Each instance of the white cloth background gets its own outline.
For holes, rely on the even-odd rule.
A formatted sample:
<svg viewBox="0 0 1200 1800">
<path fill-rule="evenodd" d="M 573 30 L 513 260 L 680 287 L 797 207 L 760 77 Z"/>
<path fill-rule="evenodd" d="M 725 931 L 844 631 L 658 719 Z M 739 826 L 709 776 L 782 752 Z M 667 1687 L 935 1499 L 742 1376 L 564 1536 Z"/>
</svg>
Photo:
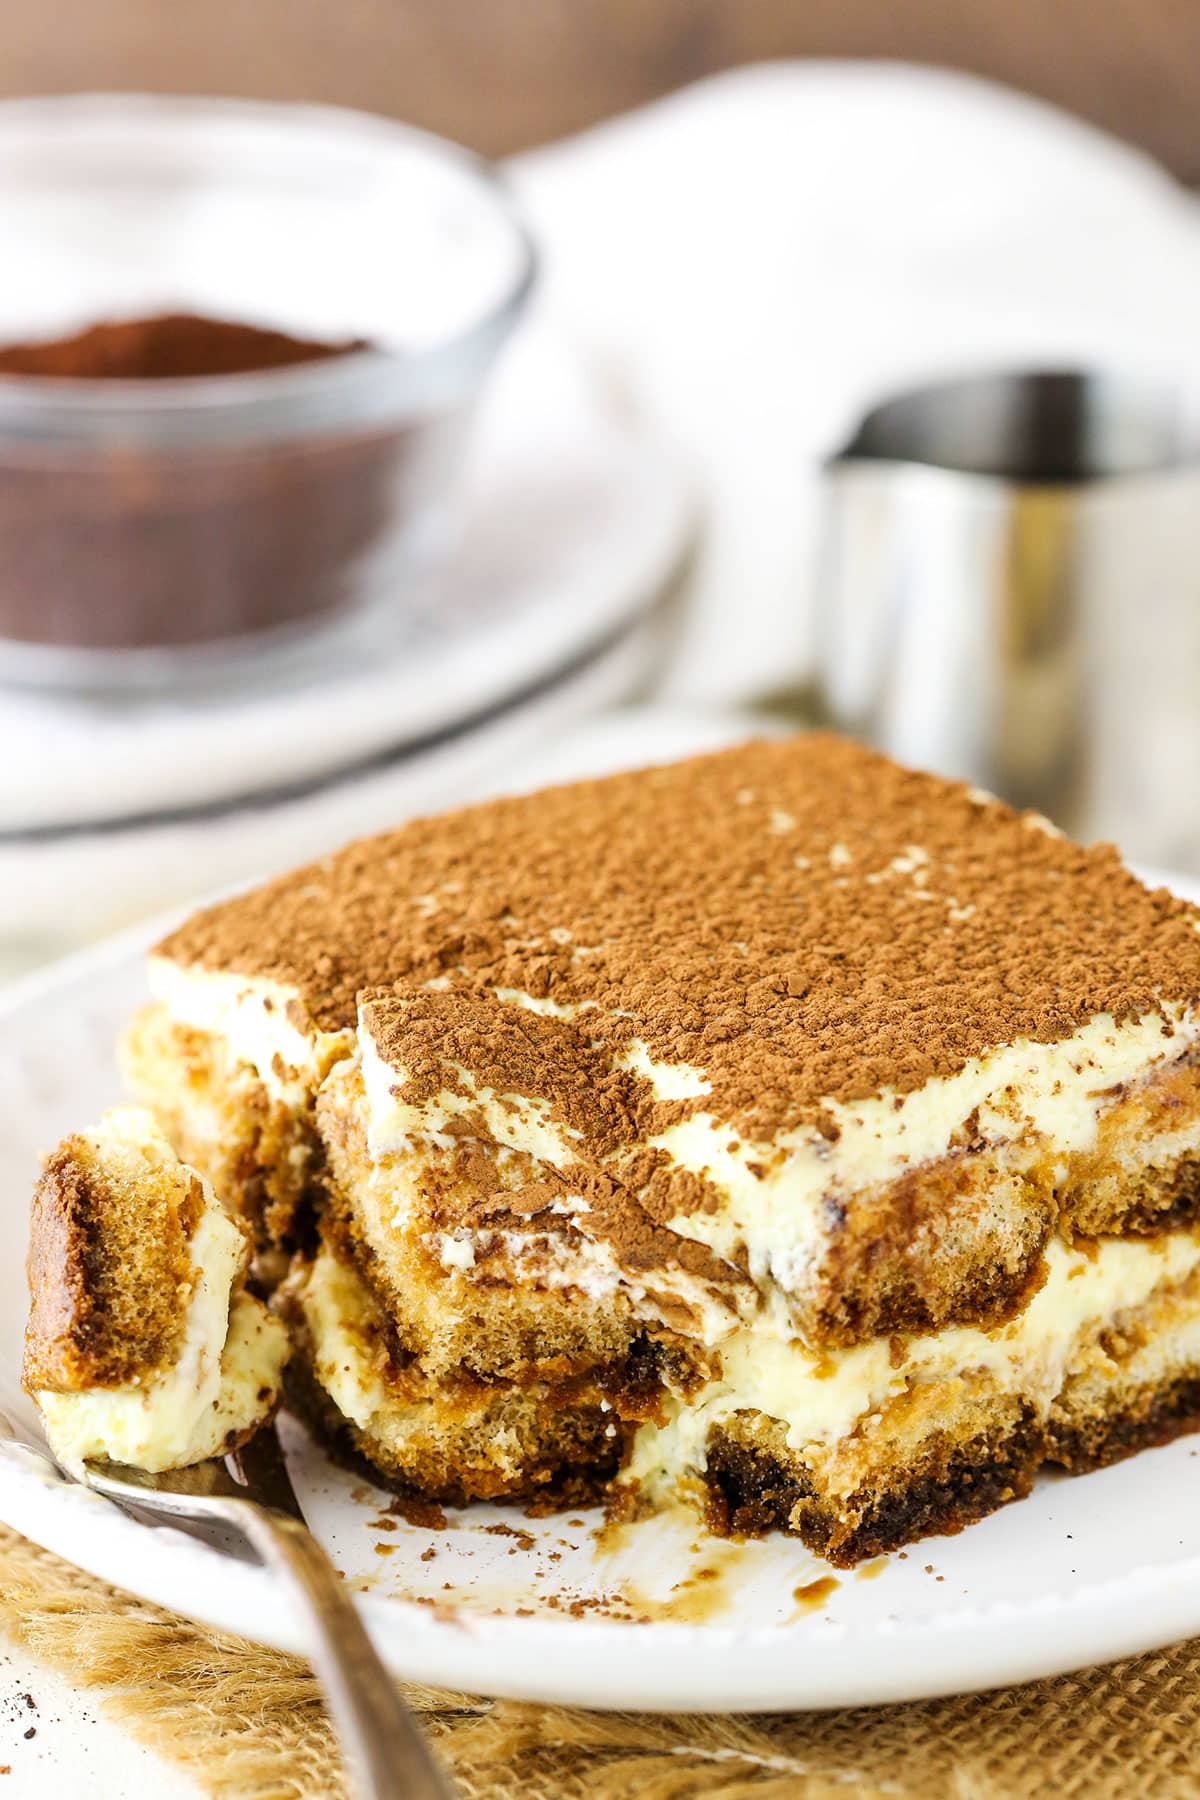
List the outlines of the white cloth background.
<svg viewBox="0 0 1200 1800">
<path fill-rule="evenodd" d="M 746 700 L 803 675 L 807 654 L 818 495 L 816 461 L 844 441 L 858 415 L 894 387 L 951 370 L 1056 360 L 1200 370 L 1200 217 L 1195 202 L 1147 158 L 1050 107 L 966 76 L 900 66 L 822 63 L 771 65 L 728 74 L 513 164 L 519 189 L 546 250 L 542 304 L 552 310 L 690 459 L 700 478 L 709 521 L 695 582 L 693 626 L 662 686 L 668 696 L 717 703 Z"/>
</svg>

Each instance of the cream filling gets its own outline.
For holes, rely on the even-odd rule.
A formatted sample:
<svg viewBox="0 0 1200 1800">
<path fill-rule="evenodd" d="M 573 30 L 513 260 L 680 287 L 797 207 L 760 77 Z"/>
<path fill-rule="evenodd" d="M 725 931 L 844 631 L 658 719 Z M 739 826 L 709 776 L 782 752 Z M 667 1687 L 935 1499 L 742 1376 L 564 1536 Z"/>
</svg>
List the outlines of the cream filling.
<svg viewBox="0 0 1200 1800">
<path fill-rule="evenodd" d="M 830 1100 L 824 1108 L 839 1129 L 833 1140 L 811 1128 L 780 1132 L 769 1143 L 740 1139 L 718 1116 L 704 1110 L 648 1140 L 676 1166 L 702 1175 L 723 1197 L 719 1209 L 678 1214 L 669 1227 L 731 1261 L 744 1244 L 756 1284 L 800 1294 L 827 1238 L 823 1203 L 894 1180 L 907 1170 L 945 1157 L 969 1116 L 978 1115 L 974 1132 L 994 1145 L 1049 1143 L 1063 1167 L 1068 1156 L 1092 1148 L 1111 1088 L 1144 1078 L 1188 1052 L 1200 1041 L 1200 1020 L 1165 1010 L 1122 1024 L 1104 1013 L 1056 1044 L 1021 1040 L 969 1061 L 953 1076 L 933 1079 L 907 1095 L 890 1090 L 854 1104 Z M 447 1090 L 417 1105 L 396 1097 L 405 1072 L 383 1061 L 365 1029 L 359 1027 L 370 1147 L 376 1157 L 399 1152 L 423 1138 L 446 1144 L 445 1126 L 455 1117 L 478 1112 L 494 1142 L 561 1169 L 575 1160 L 579 1146 L 551 1117 L 545 1099 L 493 1093 L 459 1070 L 466 1093 Z M 656 1099 L 701 1098 L 709 1085 L 702 1069 L 654 1060 L 640 1040 L 632 1039 L 617 1061 L 651 1081 Z"/>
<path fill-rule="evenodd" d="M 296 1112 L 304 1109 L 333 1060 L 353 1047 L 350 1032 L 304 1032 L 287 1018 L 287 1005 L 298 997 L 294 989 L 264 978 L 189 967 L 155 955 L 148 961 L 148 980 L 152 996 L 164 1003 L 175 1021 L 222 1038 L 232 1059 L 252 1067 L 272 1096 Z"/>
<path fill-rule="evenodd" d="M 194 1173 L 180 1162 L 151 1111 L 139 1105 L 127 1104 L 108 1108 L 95 1126 L 77 1134 L 87 1147 L 97 1164 L 120 1180 L 133 1184 L 146 1177 L 149 1169 L 171 1183 L 181 1202 L 190 1190 Z"/>
<path fill-rule="evenodd" d="M 738 1326 L 740 1314 L 707 1285 L 679 1269 L 656 1269 L 651 1277 L 641 1277 L 623 1266 L 607 1240 L 581 1237 L 571 1241 L 551 1233 L 461 1229 L 433 1234 L 431 1247 L 445 1269 L 469 1278 L 478 1261 L 486 1257 L 485 1272 L 494 1273 L 494 1254 L 499 1251 L 513 1284 L 523 1291 L 574 1291 L 596 1304 L 610 1303 L 620 1294 L 628 1303 L 632 1316 L 640 1321 L 674 1327 L 677 1319 L 674 1306 L 663 1308 L 659 1294 L 688 1308 L 696 1324 L 688 1331 L 707 1347 L 723 1343 Z"/>
<path fill-rule="evenodd" d="M 322 1245 L 298 1287 L 297 1296 L 311 1343 L 315 1379 L 344 1416 L 361 1430 L 373 1430 L 381 1414 L 395 1411 L 399 1403 L 390 1394 L 374 1357 L 367 1353 L 362 1334 L 362 1323 L 370 1314 L 370 1299 L 356 1272 Z"/>
<path fill-rule="evenodd" d="M 786 1343 L 745 1328 L 721 1345 L 722 1374 L 686 1401 L 671 1400 L 667 1425 L 643 1424 L 637 1433 L 628 1472 L 654 1492 L 690 1471 L 703 1471 L 709 1429 L 741 1411 L 754 1412 L 786 1424 L 788 1447 L 798 1451 L 836 1443 L 910 1387 L 962 1375 L 985 1375 L 1003 1391 L 1022 1394 L 1044 1413 L 1062 1387 L 1083 1334 L 1146 1302 L 1158 1286 L 1178 1284 L 1200 1265 L 1200 1234 L 1179 1230 L 1151 1240 L 1105 1240 L 1090 1254 L 1053 1239 L 1047 1249 L 1048 1276 L 1044 1284 L 1017 1319 L 991 1333 L 964 1326 L 904 1339 L 904 1361 L 893 1367 L 890 1339 L 882 1338 L 838 1352 L 813 1355 L 796 1341 Z"/>
<path fill-rule="evenodd" d="M 241 1292 L 230 1302 L 234 1284 L 240 1280 L 245 1262 L 245 1238 L 205 1185 L 206 1207 L 188 1246 L 196 1272 L 178 1355 L 169 1367 L 142 1380 L 68 1393 L 41 1391 L 35 1395 L 54 1454 L 66 1467 L 76 1469 L 87 1458 L 103 1458 L 154 1472 L 185 1466 L 219 1453 L 230 1433 L 246 1431 L 269 1413 L 277 1399 L 288 1348 L 285 1329 L 258 1300 Z"/>
</svg>

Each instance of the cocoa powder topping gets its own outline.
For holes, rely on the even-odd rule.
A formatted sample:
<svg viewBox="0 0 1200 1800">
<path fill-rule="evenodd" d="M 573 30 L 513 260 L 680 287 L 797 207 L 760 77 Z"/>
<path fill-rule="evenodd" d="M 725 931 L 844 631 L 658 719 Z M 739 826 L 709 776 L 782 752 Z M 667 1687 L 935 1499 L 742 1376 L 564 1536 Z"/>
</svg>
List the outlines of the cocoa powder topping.
<svg viewBox="0 0 1200 1800">
<path fill-rule="evenodd" d="M 98 322 L 70 336 L 0 346 L 0 375 L 85 379 L 152 380 L 248 373 L 337 357 L 366 347 L 364 339 L 327 344 L 265 327 L 180 312 L 136 319 Z"/>
<path fill-rule="evenodd" d="M 1122 1020 L 1200 1001 L 1200 941 L 1193 907 L 1135 881 L 1110 845 L 1083 848 L 1049 833 L 1038 820 L 827 734 L 753 744 L 676 765 L 543 791 L 405 825 L 197 915 L 160 948 L 179 963 L 266 977 L 295 988 L 316 1028 L 350 1028 L 367 989 L 384 1050 L 403 1066 L 411 1099 L 442 1089 L 454 1064 L 500 1095 L 539 1096 L 593 1160 L 700 1106 L 752 1140 L 807 1121 L 834 1130 L 823 1103 L 912 1090 L 1017 1037 L 1053 1042 L 1104 1012 Z M 656 1061 L 691 1065 L 708 1092 L 661 1100 L 629 1059 L 632 1042 Z M 648 1168 L 641 1203 L 652 1218 L 671 1217 L 670 1168 Z M 502 997 L 509 990 L 543 1004 L 540 1013 Z"/>
</svg>

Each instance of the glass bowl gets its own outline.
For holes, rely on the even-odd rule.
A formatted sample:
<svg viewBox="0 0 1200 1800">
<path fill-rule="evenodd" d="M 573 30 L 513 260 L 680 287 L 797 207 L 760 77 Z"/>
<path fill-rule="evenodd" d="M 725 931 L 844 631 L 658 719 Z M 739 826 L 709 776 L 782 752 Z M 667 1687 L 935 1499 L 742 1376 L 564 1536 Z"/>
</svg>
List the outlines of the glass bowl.
<svg viewBox="0 0 1200 1800">
<path fill-rule="evenodd" d="M 415 592 L 453 532 L 459 457 L 475 401 L 492 361 L 522 312 L 535 272 L 534 248 L 495 171 L 460 148 L 399 124 L 335 109 L 108 94 L 0 103 L 0 346 L 66 337 L 96 323 L 185 313 L 265 327 L 321 342 L 366 344 L 334 358 L 245 373 L 134 380 L 0 373 L 0 679 L 93 686 L 159 685 L 317 662 L 337 652 L 339 622 L 374 613 L 383 632 L 401 629 Z"/>
</svg>

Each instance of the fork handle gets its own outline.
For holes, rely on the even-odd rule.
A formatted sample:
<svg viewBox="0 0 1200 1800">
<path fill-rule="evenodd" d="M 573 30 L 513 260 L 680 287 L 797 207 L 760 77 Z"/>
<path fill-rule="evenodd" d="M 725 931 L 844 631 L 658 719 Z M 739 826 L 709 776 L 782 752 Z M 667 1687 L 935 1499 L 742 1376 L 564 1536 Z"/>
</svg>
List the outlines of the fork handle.
<svg viewBox="0 0 1200 1800">
<path fill-rule="evenodd" d="M 311 1628 L 311 1660 L 324 1691 L 350 1777 L 351 1791 L 365 1800 L 454 1800 L 453 1790 L 440 1771 L 412 1715 L 383 1664 L 332 1563 L 305 1525 L 274 1510 L 247 1504 L 238 1522 L 263 1560 L 290 1579 Z"/>
</svg>

